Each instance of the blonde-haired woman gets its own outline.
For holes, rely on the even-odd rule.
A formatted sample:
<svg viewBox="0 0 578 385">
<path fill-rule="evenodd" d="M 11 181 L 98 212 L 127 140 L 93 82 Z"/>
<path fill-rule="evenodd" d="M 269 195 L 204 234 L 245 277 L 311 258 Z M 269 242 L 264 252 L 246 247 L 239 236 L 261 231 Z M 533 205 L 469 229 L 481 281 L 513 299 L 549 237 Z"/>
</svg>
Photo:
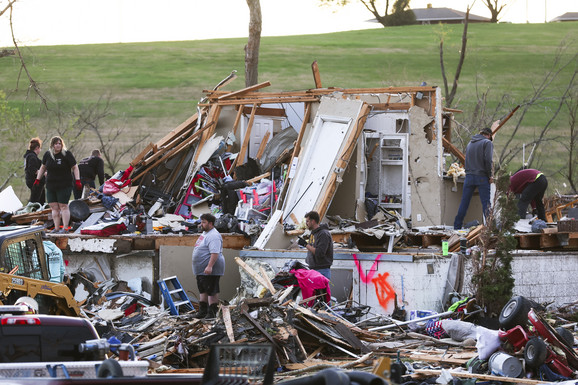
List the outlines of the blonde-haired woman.
<svg viewBox="0 0 578 385">
<path fill-rule="evenodd" d="M 40 180 L 46 170 L 46 199 L 50 206 L 52 211 L 52 216 L 54 223 L 54 232 L 63 233 L 67 232 L 70 220 L 70 212 L 68 206 L 72 190 L 73 175 L 74 175 L 75 185 L 77 189 L 82 189 L 78 167 L 75 159 L 72 153 L 66 149 L 66 146 L 62 138 L 55 136 L 50 141 L 50 146 L 48 151 L 44 154 L 41 167 L 38 171 L 35 184 L 40 184 Z M 62 222 L 62 230 L 60 227 Z"/>
</svg>

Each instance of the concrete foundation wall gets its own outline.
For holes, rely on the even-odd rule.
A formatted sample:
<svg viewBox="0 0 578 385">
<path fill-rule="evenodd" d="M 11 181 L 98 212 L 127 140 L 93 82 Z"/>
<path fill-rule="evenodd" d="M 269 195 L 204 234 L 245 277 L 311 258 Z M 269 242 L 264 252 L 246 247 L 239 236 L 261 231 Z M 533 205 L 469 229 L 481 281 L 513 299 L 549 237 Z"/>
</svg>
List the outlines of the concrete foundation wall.
<svg viewBox="0 0 578 385">
<path fill-rule="evenodd" d="M 192 257 L 193 247 L 177 246 L 162 246 L 159 251 L 159 276 L 163 278 L 176 276 L 183 287 L 188 296 L 191 301 L 197 301 L 199 294 L 197 287 L 196 279 L 192 271 Z M 240 284 L 240 276 L 238 266 L 234 259 L 239 253 L 235 250 L 225 249 L 223 253 L 226 263 L 225 274 L 220 280 L 220 293 L 219 298 L 229 300 L 235 296 L 237 288 Z"/>
<path fill-rule="evenodd" d="M 520 295 L 534 299 L 535 301 L 548 303 L 553 302 L 558 305 L 562 305 L 576 302 L 578 299 L 578 253 L 569 253 L 554 252 L 550 253 L 542 253 L 532 254 L 520 253 L 515 256 L 512 265 L 514 274 L 515 282 L 514 294 Z"/>
<path fill-rule="evenodd" d="M 340 302 L 350 298 L 362 304 L 371 305 L 373 313 L 392 314 L 396 295 L 398 307 L 403 307 L 407 310 L 431 310 L 442 311 L 442 301 L 450 267 L 451 258 L 433 254 L 392 254 L 342 253 L 336 251 L 332 268 L 331 294 Z M 69 274 L 81 269 L 92 272 L 97 281 L 112 278 L 128 281 L 139 277 L 143 283 L 143 290 L 152 293 L 158 292 L 154 272 L 158 270 L 158 276 L 163 277 L 177 276 L 192 301 L 199 295 L 191 267 L 192 247 L 174 246 L 162 246 L 157 255 L 152 249 L 121 256 L 113 254 L 64 252 L 64 258 L 69 262 L 65 271 Z M 519 252 L 514 255 L 512 266 L 515 280 L 514 295 L 522 295 L 537 301 L 551 303 L 556 307 L 576 301 L 578 290 L 578 252 Z M 240 284 L 239 268 L 233 259 L 237 256 L 258 259 L 271 265 L 278 272 L 288 260 L 294 259 L 304 261 L 306 253 L 302 251 L 278 250 L 274 251 L 244 250 L 239 251 L 226 249 L 224 253 L 226 261 L 226 274 L 221 280 L 221 298 L 228 301 L 234 297 Z M 467 288 L 470 278 L 466 267 L 463 294 L 469 294 Z"/>
</svg>

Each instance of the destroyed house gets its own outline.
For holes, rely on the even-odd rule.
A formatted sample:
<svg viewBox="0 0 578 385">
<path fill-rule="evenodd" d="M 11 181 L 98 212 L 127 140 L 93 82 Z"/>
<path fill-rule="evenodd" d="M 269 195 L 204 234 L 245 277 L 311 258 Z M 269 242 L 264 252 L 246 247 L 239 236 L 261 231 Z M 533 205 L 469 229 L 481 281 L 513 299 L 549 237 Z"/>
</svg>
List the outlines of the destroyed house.
<svg viewBox="0 0 578 385">
<path fill-rule="evenodd" d="M 290 260 L 304 260 L 307 252 L 295 244 L 296 237 L 303 233 L 304 214 L 315 209 L 325 221 L 331 221 L 335 245 L 331 292 L 338 300 L 351 299 L 389 315 L 398 307 L 441 310 L 453 292 L 467 292 L 464 268 L 464 256 L 452 253 L 459 250 L 459 237 L 450 240 L 450 255 L 441 255 L 439 248 L 428 248 L 427 238 L 441 244 L 440 235 L 425 236 L 419 246 L 396 246 L 411 229 L 427 228 L 452 223 L 460 201 L 462 180 L 448 176 L 449 166 L 463 154 L 451 144 L 452 112 L 443 109 L 440 88 L 429 86 L 349 89 L 320 87 L 319 74 L 313 69 L 317 88 L 303 91 L 267 92 L 268 82 L 235 91 L 223 90 L 233 77 L 225 79 L 199 102 L 196 113 L 157 142 L 149 144 L 132 162 L 126 173 L 132 178 L 132 187 L 123 190 L 124 199 L 145 207 L 149 217 L 165 216 L 149 223 L 148 235 L 127 234 L 97 239 L 73 234 L 57 239 L 60 248 L 65 249 L 72 270 L 97 265 L 97 279 L 106 280 L 113 275 L 122 280 L 141 278 L 143 289 L 160 298 L 156 281 L 176 275 L 187 291 L 195 293 L 196 287 L 191 269 L 191 254 L 198 234 L 176 234 L 185 222 L 196 228 L 195 220 L 204 212 L 220 213 L 227 267 L 221 293 L 224 299 L 232 298 L 243 287 L 236 257 L 263 263 L 261 273 L 272 277 Z M 513 261 L 518 293 L 562 303 L 567 299 L 555 284 L 536 295 L 528 294 L 533 284 L 529 278 L 545 273 L 543 256 L 536 252 Z M 473 199 L 465 221 L 482 220 L 480 200 Z M 555 257 L 557 262 L 571 266 L 576 255 L 560 252 Z M 147 232 L 142 223 L 131 223 L 132 227 Z M 173 232 L 151 231 L 163 227 L 177 229 Z M 576 285 L 564 288 L 571 297 Z M 575 268 L 561 274 L 576 274 Z"/>
</svg>

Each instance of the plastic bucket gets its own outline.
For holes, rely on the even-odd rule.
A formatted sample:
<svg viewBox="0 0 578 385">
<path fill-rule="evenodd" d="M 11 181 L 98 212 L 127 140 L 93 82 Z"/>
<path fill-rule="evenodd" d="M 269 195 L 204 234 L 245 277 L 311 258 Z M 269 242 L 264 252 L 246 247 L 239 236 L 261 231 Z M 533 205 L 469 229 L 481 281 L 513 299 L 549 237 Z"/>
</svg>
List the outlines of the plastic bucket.
<svg viewBox="0 0 578 385">
<path fill-rule="evenodd" d="M 488 364 L 492 374 L 505 377 L 517 378 L 521 376 L 523 372 L 522 364 L 519 359 L 505 353 L 501 352 L 497 352 L 492 355 L 488 361 Z"/>
</svg>

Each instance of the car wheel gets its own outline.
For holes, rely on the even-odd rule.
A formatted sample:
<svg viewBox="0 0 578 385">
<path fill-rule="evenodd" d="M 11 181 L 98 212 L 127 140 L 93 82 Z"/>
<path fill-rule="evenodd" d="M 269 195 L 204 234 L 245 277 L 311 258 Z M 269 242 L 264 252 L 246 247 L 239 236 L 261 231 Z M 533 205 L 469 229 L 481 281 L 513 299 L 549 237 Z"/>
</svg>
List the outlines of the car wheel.
<svg viewBox="0 0 578 385">
<path fill-rule="evenodd" d="M 572 332 L 562 327 L 558 327 L 555 329 L 561 338 L 562 339 L 559 340 L 571 349 L 573 348 L 574 342 L 574 337 Z"/>
<path fill-rule="evenodd" d="M 547 355 L 548 350 L 545 342 L 541 338 L 537 337 L 532 337 L 526 344 L 524 351 L 524 358 L 527 365 L 532 367 L 537 368 L 545 362 Z"/>
<path fill-rule="evenodd" d="M 112 378 L 123 377 L 123 371 L 121 366 L 117 360 L 111 359 L 107 359 L 102 362 L 98 369 L 97 374 L 97 378 Z"/>
<path fill-rule="evenodd" d="M 528 321 L 528 312 L 530 308 L 528 300 L 522 296 L 516 296 L 509 300 L 503 308 L 499 316 L 499 320 L 500 328 L 508 330 L 518 325 L 524 326 Z"/>
</svg>

